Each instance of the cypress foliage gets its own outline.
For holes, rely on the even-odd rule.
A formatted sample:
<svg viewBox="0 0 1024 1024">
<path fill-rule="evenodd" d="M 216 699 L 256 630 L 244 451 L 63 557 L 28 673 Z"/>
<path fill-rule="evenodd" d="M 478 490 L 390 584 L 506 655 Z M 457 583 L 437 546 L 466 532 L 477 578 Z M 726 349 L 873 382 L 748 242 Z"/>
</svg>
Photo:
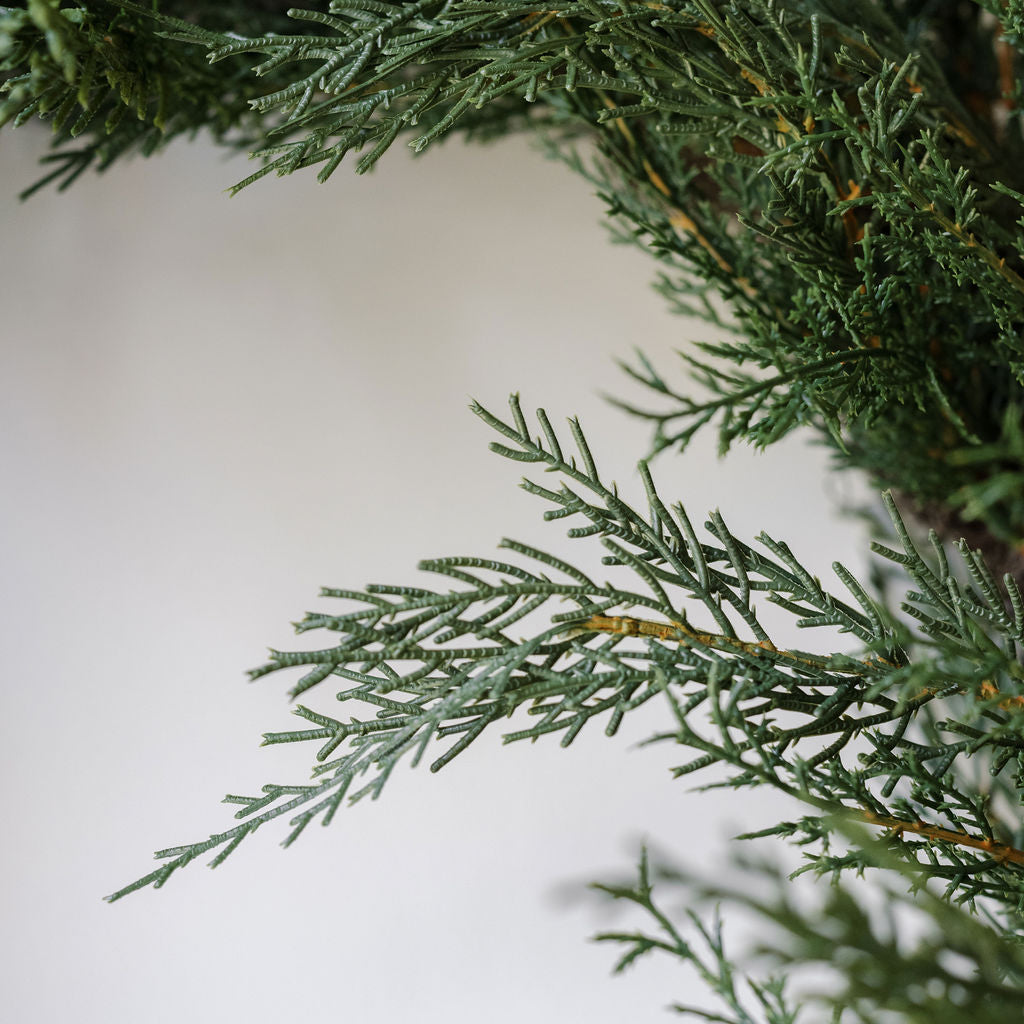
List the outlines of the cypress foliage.
<svg viewBox="0 0 1024 1024">
<path fill-rule="evenodd" d="M 294 698 L 337 686 L 354 719 L 296 704 L 302 728 L 265 734 L 265 742 L 311 744 L 313 780 L 226 799 L 240 809 L 228 830 L 159 852 L 164 865 L 109 897 L 116 900 L 209 853 L 217 865 L 264 822 L 284 817 L 290 844 L 313 820 L 327 824 L 342 804 L 377 795 L 400 759 L 441 767 L 486 731 L 513 740 L 557 734 L 564 745 L 598 721 L 612 735 L 628 712 L 653 699 L 668 707 L 663 741 L 681 746 L 680 777 L 717 767 L 732 787 L 774 786 L 803 806 L 803 815 L 762 832 L 802 847 L 807 869 L 830 878 L 815 919 L 791 902 L 782 879 L 772 879 L 775 902 L 716 891 L 644 856 L 636 880 L 599 887 L 647 913 L 651 929 L 600 936 L 623 947 L 620 967 L 656 950 L 696 965 L 721 1007 L 679 1010 L 733 1023 L 793 1021 L 797 1010 L 782 981 L 737 972 L 712 917 L 673 921 L 653 894 L 655 883 L 745 904 L 772 922 L 768 945 L 786 966 L 826 961 L 837 975 L 820 1002 L 837 1020 L 1004 1021 L 1019 1016 L 1024 987 L 1024 833 L 1019 810 L 1024 783 L 1024 154 L 1020 105 L 1024 10 L 1016 0 L 749 0 L 586 0 L 552 8 L 518 2 L 338 0 L 306 10 L 263 1 L 33 0 L 0 10 L 0 124 L 44 118 L 55 133 L 41 185 L 67 186 L 80 174 L 202 129 L 255 153 L 259 168 L 234 187 L 309 169 L 325 182 L 347 157 L 364 173 L 401 137 L 418 152 L 454 131 L 484 139 L 512 131 L 538 131 L 550 151 L 599 188 L 616 231 L 656 257 L 660 292 L 675 309 L 715 323 L 722 336 L 669 369 L 635 352 L 623 366 L 643 393 L 619 404 L 652 422 L 651 454 L 683 450 L 699 429 L 716 430 L 723 451 L 739 440 L 766 447 L 802 425 L 820 433 L 841 467 L 865 469 L 885 492 L 893 535 L 874 549 L 906 591 L 902 600 L 833 564 L 838 587 L 827 586 L 776 537 L 737 538 L 717 513 L 698 532 L 685 509 L 662 495 L 643 461 L 646 508 L 631 508 L 605 478 L 577 420 L 562 429 L 512 396 L 507 417 L 475 406 L 499 455 L 544 471 L 523 483 L 584 545 L 600 544 L 615 582 L 600 581 L 554 555 L 506 539 L 507 560 L 462 556 L 422 563 L 444 584 L 323 591 L 326 608 L 296 625 L 323 638 L 306 651 L 275 652 L 253 675 L 290 671 Z M 776 647 L 759 614 L 769 600 L 809 630 L 808 651 Z M 859 886 L 883 895 L 889 914 L 867 912 Z M 513 732 L 499 721 L 523 713 Z"/>
</svg>

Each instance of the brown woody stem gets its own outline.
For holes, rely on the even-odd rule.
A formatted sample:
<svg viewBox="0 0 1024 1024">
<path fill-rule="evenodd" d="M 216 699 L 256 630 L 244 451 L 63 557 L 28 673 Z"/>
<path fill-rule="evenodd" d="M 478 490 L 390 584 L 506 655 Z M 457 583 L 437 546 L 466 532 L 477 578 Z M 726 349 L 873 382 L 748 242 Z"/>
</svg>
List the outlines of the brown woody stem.
<svg viewBox="0 0 1024 1024">
<path fill-rule="evenodd" d="M 829 668 L 827 661 L 802 652 L 798 653 L 777 648 L 769 641 L 751 642 L 719 634 L 695 630 L 685 624 L 674 621 L 666 623 L 628 617 L 593 615 L 575 627 L 587 631 L 614 633 L 630 636 L 647 636 L 665 640 L 673 640 L 681 644 L 712 648 L 718 650 L 728 650 L 755 656 L 765 656 L 817 669 Z M 873 662 L 859 662 L 864 667 L 870 669 L 875 667 Z"/>
<path fill-rule="evenodd" d="M 997 861 L 1019 864 L 1024 864 L 1024 851 L 990 839 L 981 839 L 968 834 L 918 821 L 909 821 L 885 815 L 877 815 L 869 811 L 862 811 L 861 816 L 866 822 L 887 828 L 898 838 L 906 831 L 937 841 L 946 842 L 987 852 Z"/>
</svg>

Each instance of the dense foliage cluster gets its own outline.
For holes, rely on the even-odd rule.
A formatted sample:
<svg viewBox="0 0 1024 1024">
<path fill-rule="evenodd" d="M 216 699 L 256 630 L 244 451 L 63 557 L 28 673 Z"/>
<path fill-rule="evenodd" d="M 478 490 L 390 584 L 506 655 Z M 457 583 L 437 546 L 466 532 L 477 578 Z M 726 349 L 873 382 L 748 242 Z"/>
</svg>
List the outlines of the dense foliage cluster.
<svg viewBox="0 0 1024 1024">
<path fill-rule="evenodd" d="M 281 815 L 291 822 L 290 842 L 314 819 L 327 823 L 342 803 L 377 793 L 400 758 L 419 761 L 436 742 L 435 770 L 514 713 L 526 716 L 506 739 L 559 734 L 566 744 L 595 719 L 613 734 L 625 713 L 655 699 L 672 715 L 663 737 L 689 751 L 678 775 L 719 767 L 732 787 L 774 786 L 804 806 L 803 816 L 768 830 L 803 847 L 809 869 L 834 877 L 817 924 L 780 899 L 757 908 L 778 925 L 780 953 L 803 963 L 823 955 L 844 973 L 827 1000 L 852 1020 L 1009 1020 L 1024 993 L 1020 908 L 1024 899 L 1024 665 L 1024 143 L 1020 113 L 1023 10 L 1019 0 L 750 0 L 585 0 L 551 8 L 523 2 L 336 0 L 310 10 L 255 3 L 34 0 L 0 10 L 0 124 L 42 117 L 54 126 L 51 179 L 65 186 L 85 169 L 201 129 L 255 152 L 261 166 L 237 186 L 310 168 L 325 182 L 350 153 L 365 172 L 402 136 L 417 152 L 455 130 L 480 138 L 527 129 L 600 189 L 618 233 L 636 239 L 660 261 L 659 289 L 676 309 L 711 320 L 724 338 L 685 355 L 688 381 L 676 382 L 640 352 L 626 368 L 648 395 L 621 404 L 653 422 L 652 450 L 681 449 L 708 424 L 726 449 L 737 440 L 767 446 L 803 424 L 821 432 L 843 465 L 864 468 L 885 488 L 896 542 L 875 546 L 910 589 L 895 605 L 834 564 L 844 595 L 832 592 L 777 539 L 739 540 L 716 513 L 700 539 L 685 510 L 662 499 L 642 462 L 648 507 L 635 510 L 599 472 L 580 425 L 570 420 L 571 446 L 541 410 L 533 427 L 514 396 L 509 420 L 475 410 L 502 438 L 494 450 L 552 474 L 525 484 L 576 537 L 601 544 L 613 581 L 511 540 L 512 561 L 466 556 L 423 563 L 446 584 L 323 591 L 346 606 L 308 616 L 298 630 L 327 630 L 326 647 L 275 654 L 255 675 L 299 667 L 294 696 L 341 681 L 338 700 L 364 709 L 352 720 L 298 704 L 303 729 L 266 734 L 266 743 L 313 743 L 313 781 L 236 797 L 238 825 L 206 839 L 161 852 L 166 864 L 113 896 L 156 882 L 208 851 L 218 863 L 259 826 Z M 693 963 L 726 1006 L 718 1020 L 780 1022 L 795 1018 L 780 982 L 751 982 L 742 998 L 717 931 L 695 916 L 696 947 L 651 897 L 654 873 L 644 860 L 637 883 L 604 887 L 651 914 L 657 930 L 606 936 L 627 945 L 625 960 L 658 949 Z M 932 922 L 912 944 L 900 939 L 901 917 L 881 922 L 851 896 L 846 876 L 872 866 L 895 904 L 909 885 L 913 912 Z M 758 616 L 767 599 L 818 637 L 808 652 L 776 646 Z M 918 523 L 935 526 L 925 546 L 913 536 Z M 966 536 L 952 565 L 944 543 Z"/>
</svg>

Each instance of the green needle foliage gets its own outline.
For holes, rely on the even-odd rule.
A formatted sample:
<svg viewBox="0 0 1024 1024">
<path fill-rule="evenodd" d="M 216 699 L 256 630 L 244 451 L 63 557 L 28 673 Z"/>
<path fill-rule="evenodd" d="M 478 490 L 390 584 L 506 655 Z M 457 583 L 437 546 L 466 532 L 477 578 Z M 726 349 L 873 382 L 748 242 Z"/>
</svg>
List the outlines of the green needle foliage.
<svg viewBox="0 0 1024 1024">
<path fill-rule="evenodd" d="M 178 135 L 209 129 L 217 138 L 253 139 L 259 127 L 249 108 L 250 76 L 243 61 L 214 70 L 196 49 L 166 46 L 158 34 L 159 24 L 151 18 L 111 3 L 92 3 L 69 6 L 47 0 L 33 0 L 18 7 L 0 7 L 0 125 L 17 126 L 36 116 L 51 123 L 54 134 L 54 151 L 44 159 L 53 166 L 25 195 L 52 181 L 65 188 L 90 166 L 101 170 L 128 153 L 152 154 Z M 217 5 L 240 11 L 244 3 Z"/>
<path fill-rule="evenodd" d="M 0 121 L 42 116 L 54 124 L 54 177 L 65 183 L 91 163 L 104 167 L 124 152 L 154 150 L 179 133 L 210 126 L 221 139 L 257 150 L 262 167 L 237 185 L 313 167 L 325 181 L 351 151 L 359 151 L 356 170 L 367 171 L 401 135 L 418 152 L 454 129 L 485 137 L 527 125 L 543 129 L 552 148 L 598 183 L 614 216 L 664 262 L 662 288 L 674 305 L 728 324 L 740 340 L 704 346 L 734 367 L 685 357 L 712 395 L 706 402 L 678 390 L 643 361 L 633 374 L 668 401 L 652 411 L 656 447 L 683 446 L 701 425 L 717 416 L 723 449 L 739 438 L 764 446 L 803 423 L 825 431 L 841 458 L 906 491 L 917 508 L 954 507 L 1011 550 L 1024 538 L 1021 444 L 1024 264 L 1020 232 L 1024 155 L 1021 133 L 1017 6 L 933 0 L 843 3 L 587 2 L 551 9 L 525 3 L 343 0 L 323 9 L 282 11 L 273 4 L 138 3 L 33 1 L 23 8 L 0 8 L 0 71 L 8 76 Z M 896 472 L 888 453 L 911 432 L 917 439 Z M 572 148 L 581 135 L 596 144 L 597 157 L 582 159 Z"/>
<path fill-rule="evenodd" d="M 599 583 L 575 565 L 512 540 L 502 542 L 518 562 L 462 556 L 422 562 L 421 569 L 447 577 L 445 590 L 374 585 L 361 592 L 327 589 L 322 596 L 356 603 L 353 610 L 307 614 L 297 631 L 326 630 L 338 636 L 308 651 L 274 652 L 253 678 L 288 668 L 302 671 L 289 693 L 297 699 L 325 681 L 350 683 L 335 696 L 370 715 L 343 720 L 297 704 L 303 729 L 265 734 L 265 744 L 308 742 L 314 749 L 313 782 L 299 785 L 269 784 L 257 796 L 228 796 L 241 823 L 222 833 L 158 853 L 168 863 L 112 896 L 164 881 L 178 868 L 213 850 L 218 864 L 247 836 L 273 817 L 288 817 L 291 843 L 315 818 L 328 824 L 343 801 L 376 795 L 404 756 L 417 764 L 439 740 L 444 748 L 429 756 L 436 772 L 484 732 L 523 708 L 534 722 L 504 732 L 506 742 L 558 733 L 565 746 L 595 717 L 614 735 L 624 715 L 658 696 L 670 703 L 673 727 L 662 736 L 692 751 L 677 777 L 723 765 L 729 787 L 773 786 L 807 803 L 813 814 L 769 830 L 815 846 L 814 867 L 831 870 L 863 867 L 857 855 L 830 856 L 828 816 L 842 809 L 894 829 L 932 822 L 932 835 L 949 832 L 981 843 L 977 849 L 908 838 L 901 846 L 909 860 L 963 900 L 989 894 L 1015 900 L 1024 896 L 1024 874 L 1005 849 L 1022 838 L 1022 829 L 978 793 L 973 766 L 986 762 L 995 781 L 1024 767 L 1024 717 L 1002 708 L 1023 688 L 1017 645 L 1024 644 L 1024 598 L 1010 575 L 1000 588 L 979 558 L 967 552 L 974 586 L 959 584 L 943 561 L 932 567 L 918 553 L 890 501 L 904 551 L 878 550 L 904 566 L 917 586 L 903 608 L 919 624 L 915 631 L 888 619 L 840 562 L 833 567 L 849 595 L 832 594 L 779 542 L 762 534 L 759 550 L 734 537 L 718 512 L 705 525 L 712 543 L 701 543 L 682 505 L 666 506 L 642 462 L 648 509 L 634 510 L 600 475 L 579 423 L 569 421 L 575 453 L 569 454 L 542 410 L 535 437 L 514 395 L 509 423 L 476 406 L 476 413 L 505 439 L 490 446 L 501 455 L 558 474 L 558 484 L 526 480 L 523 486 L 549 505 L 545 518 L 570 521 L 569 536 L 602 544 L 604 563 L 626 578 Z M 826 631 L 822 653 L 776 647 L 758 617 L 758 599 L 766 599 L 795 616 L 797 626 Z M 543 611 L 546 624 L 519 640 L 510 630 L 529 615 Z M 852 634 L 862 651 L 858 656 L 835 653 L 838 631 Z"/>
<path fill-rule="evenodd" d="M 787 898 L 785 878 L 765 864 L 746 864 L 763 888 L 776 894 L 773 900 L 754 899 L 748 893 L 705 886 L 677 869 L 650 865 L 644 850 L 636 881 L 594 886 L 608 897 L 639 908 L 654 928 L 602 933 L 595 938 L 624 949 L 615 970 L 622 971 L 640 955 L 665 953 L 694 968 L 718 1001 L 716 1008 L 675 1005 L 671 1008 L 691 1018 L 731 1024 L 791 1024 L 795 1021 L 910 1022 L 917 1024 L 959 1024 L 963 1021 L 996 1024 L 1019 1019 L 1024 983 L 1024 954 L 1011 932 L 966 912 L 923 889 L 905 893 L 905 881 L 888 851 L 875 847 L 874 860 L 892 869 L 875 894 L 882 898 L 874 912 L 863 905 L 862 895 L 841 884 L 827 887 L 814 913 Z M 760 971 L 766 959 L 775 970 L 761 980 L 737 971 L 727 952 L 717 906 L 723 900 L 744 908 L 770 937 L 759 944 Z M 663 906 L 665 888 L 680 890 L 690 905 L 684 934 Z M 695 895 L 698 905 L 717 904 L 710 914 L 694 911 Z"/>
<path fill-rule="evenodd" d="M 0 9 L 0 124 L 46 119 L 54 129 L 49 180 L 65 188 L 78 174 L 202 129 L 255 153 L 259 168 L 234 187 L 310 168 L 325 182 L 351 153 L 357 172 L 368 171 L 401 136 L 417 153 L 455 131 L 481 139 L 529 129 L 603 195 L 615 234 L 640 244 L 659 261 L 659 289 L 674 309 L 708 320 L 718 336 L 684 352 L 681 382 L 638 352 L 625 368 L 644 396 L 616 401 L 652 423 L 652 452 L 681 451 L 702 427 L 716 430 L 723 453 L 738 440 L 765 447 L 801 425 L 818 431 L 843 467 L 861 467 L 884 489 L 895 540 L 874 546 L 903 599 L 834 563 L 834 591 L 775 538 L 737 539 L 716 512 L 700 537 L 682 506 L 665 502 L 641 461 L 647 507 L 634 509 L 601 474 L 577 421 L 560 434 L 541 410 L 533 426 L 514 397 L 509 420 L 473 409 L 500 437 L 493 450 L 548 474 L 525 484 L 578 539 L 601 546 L 607 577 L 509 540 L 509 561 L 463 556 L 423 563 L 444 585 L 323 591 L 341 606 L 306 616 L 297 629 L 332 633 L 313 650 L 275 653 L 253 676 L 296 669 L 291 694 L 309 701 L 334 684 L 347 711 L 296 704 L 302 728 L 266 734 L 265 742 L 311 744 L 313 780 L 235 797 L 237 825 L 160 853 L 164 865 L 109 897 L 115 900 L 211 853 L 216 865 L 262 824 L 284 817 L 290 844 L 314 819 L 328 824 L 342 803 L 378 794 L 399 760 L 443 766 L 486 731 L 514 740 L 556 734 L 566 746 L 595 718 L 612 735 L 626 714 L 652 700 L 665 705 L 667 727 L 653 739 L 682 747 L 678 776 L 710 776 L 709 787 L 772 787 L 791 796 L 800 816 L 759 833 L 799 845 L 808 871 L 833 879 L 815 919 L 785 902 L 755 904 L 741 894 L 721 894 L 768 917 L 784 962 L 835 964 L 831 1020 L 996 1021 L 1020 1015 L 1024 889 L 1024 667 L 1024 136 L 1021 122 L 1024 9 L 1019 0 L 667 0 L 585 0 L 552 7 L 516 2 L 338 0 L 291 11 L 273 2 L 32 0 Z M 657 949 L 689 962 L 723 1001 L 724 1013 L 678 1008 L 709 1020 L 777 1023 L 797 1016 L 778 981 L 738 984 L 716 928 L 693 916 L 687 937 L 654 902 L 646 860 L 636 884 L 604 889 L 652 914 L 656 932 L 606 935 L 627 945 L 623 964 Z M 807 651 L 776 646 L 761 619 L 767 601 L 810 630 Z M 882 921 L 849 889 L 868 868 L 882 897 L 906 910 Z M 924 919 L 911 941 L 903 922 Z"/>
</svg>

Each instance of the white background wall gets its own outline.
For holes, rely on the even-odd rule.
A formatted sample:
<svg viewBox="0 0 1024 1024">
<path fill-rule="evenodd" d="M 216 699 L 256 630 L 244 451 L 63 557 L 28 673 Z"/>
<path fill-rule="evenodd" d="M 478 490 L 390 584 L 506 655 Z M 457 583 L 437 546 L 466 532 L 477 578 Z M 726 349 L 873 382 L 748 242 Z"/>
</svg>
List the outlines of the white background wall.
<svg viewBox="0 0 1024 1024">
<path fill-rule="evenodd" d="M 699 796 L 668 776 L 684 752 L 634 746 L 665 719 L 655 707 L 610 741 L 597 730 L 564 752 L 554 743 L 505 748 L 485 738 L 438 776 L 402 770 L 379 802 L 343 812 L 329 830 L 312 829 L 287 853 L 276 848 L 286 829 L 270 824 L 213 874 L 196 864 L 167 884 L 109 907 L 99 897 L 150 869 L 150 851 L 220 830 L 230 821 L 224 792 L 255 792 L 264 781 L 303 781 L 307 752 L 257 748 L 261 731 L 290 728 L 283 675 L 246 685 L 243 670 L 262 661 L 265 647 L 295 644 L 288 622 L 319 606 L 318 587 L 416 581 L 415 561 L 434 554 L 490 554 L 504 534 L 570 552 L 558 524 L 542 524 L 540 503 L 516 489 L 520 468 L 486 452 L 489 433 L 465 408 L 470 394 L 500 412 L 510 389 L 557 417 L 580 414 L 601 464 L 634 496 L 647 428 L 606 406 L 599 393 L 634 394 L 612 360 L 640 344 L 661 363 L 708 328 L 671 318 L 648 286 L 654 268 L 640 252 L 609 246 L 590 189 L 516 139 L 485 149 L 451 143 L 414 162 L 399 146 L 368 179 L 340 170 L 326 187 L 307 175 L 264 182 L 230 201 L 222 190 L 249 171 L 201 142 L 81 180 L 67 195 L 46 191 L 22 206 L 14 194 L 33 179 L 46 134 L 26 128 L 0 136 L 0 437 L 4 679 L 2 689 L 3 887 L 1 911 L 4 1019 L 42 1023 L 295 1020 L 657 1022 L 671 1000 L 704 1001 L 699 982 L 653 959 L 612 980 L 613 950 L 586 943 L 586 936 L 619 920 L 578 897 L 586 880 L 626 874 L 644 837 L 698 869 L 718 870 L 727 836 L 782 814 L 765 797 Z M 822 451 L 795 440 L 760 456 L 742 450 L 718 463 L 710 435 L 683 459 L 664 457 L 655 470 L 666 497 L 684 500 L 696 520 L 717 505 L 740 537 L 766 527 L 824 575 L 837 555 L 857 570 L 862 542 L 856 525 L 836 517 Z"/>
</svg>

